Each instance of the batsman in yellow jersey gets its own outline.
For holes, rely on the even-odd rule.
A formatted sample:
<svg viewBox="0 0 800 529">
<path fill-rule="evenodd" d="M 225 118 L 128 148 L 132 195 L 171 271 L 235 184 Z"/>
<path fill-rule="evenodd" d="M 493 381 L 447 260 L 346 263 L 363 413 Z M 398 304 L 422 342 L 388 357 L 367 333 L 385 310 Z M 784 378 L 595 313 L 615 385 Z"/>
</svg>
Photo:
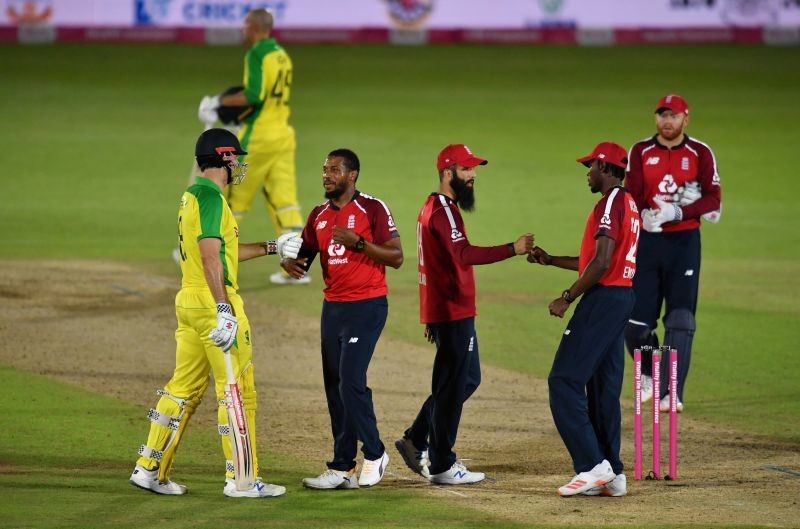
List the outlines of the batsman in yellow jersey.
<svg viewBox="0 0 800 529">
<path fill-rule="evenodd" d="M 213 123 L 225 108 L 251 108 L 252 112 L 243 112 L 244 118 L 239 137 L 242 145 L 248 152 L 249 179 L 240 186 L 231 187 L 228 191 L 228 201 L 235 217 L 240 220 L 251 207 L 256 194 L 262 188 L 266 203 L 266 208 L 275 228 L 276 234 L 301 231 L 304 225 L 297 199 L 295 159 L 296 144 L 295 131 L 289 124 L 290 109 L 289 104 L 292 79 L 292 61 L 286 52 L 271 35 L 273 24 L 272 14 L 267 9 L 253 9 L 246 15 L 243 28 L 244 39 L 251 46 L 244 58 L 244 89 L 233 93 L 204 97 L 200 104 L 199 117 L 204 123 Z M 308 276 L 298 279 L 292 278 L 281 270 L 269 276 L 271 281 L 278 284 L 303 284 L 311 281 Z"/>
<path fill-rule="evenodd" d="M 285 494 L 285 487 L 263 483 L 259 477 L 248 490 L 241 490 L 234 481 L 234 468 L 225 395 L 226 374 L 225 355 L 230 355 L 233 376 L 240 390 L 252 447 L 252 467 L 258 476 L 258 464 L 255 451 L 255 426 L 256 394 L 253 375 L 251 329 L 237 290 L 238 262 L 266 255 L 278 254 L 283 258 L 295 258 L 303 241 L 294 234 L 284 234 L 275 241 L 239 243 L 237 222 L 223 195 L 230 184 L 239 184 L 244 178 L 248 166 L 239 163 L 238 157 L 246 154 L 235 135 L 224 129 L 210 129 L 198 137 L 194 155 L 203 174 L 184 193 L 180 202 L 178 217 L 179 250 L 181 260 L 182 284 L 175 301 L 178 326 L 176 332 L 176 366 L 172 377 L 165 387 L 157 392 L 160 397 L 155 408 L 147 412 L 151 425 L 146 444 L 141 446 L 135 468 L 130 478 L 131 484 L 159 494 L 183 495 L 187 488 L 170 480 L 169 475 L 176 452 L 189 421 L 199 404 L 213 373 L 216 397 L 219 403 L 218 421 L 226 463 L 224 495 L 234 497 L 269 497 Z"/>
</svg>

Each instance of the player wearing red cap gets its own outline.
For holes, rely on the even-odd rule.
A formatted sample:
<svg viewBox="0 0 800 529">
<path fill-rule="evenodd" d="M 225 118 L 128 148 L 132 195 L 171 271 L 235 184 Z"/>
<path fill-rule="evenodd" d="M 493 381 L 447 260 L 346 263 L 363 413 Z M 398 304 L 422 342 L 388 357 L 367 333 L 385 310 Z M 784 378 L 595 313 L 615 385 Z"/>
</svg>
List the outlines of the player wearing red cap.
<svg viewBox="0 0 800 529">
<path fill-rule="evenodd" d="M 576 474 L 570 482 L 557 490 L 560 495 L 569 496 L 577 494 L 619 496 L 626 494 L 626 480 L 619 455 L 621 427 L 620 397 L 624 372 L 624 354 L 623 333 L 634 303 L 632 280 L 636 272 L 636 257 L 640 220 L 636 204 L 629 192 L 621 186 L 627 162 L 627 153 L 623 147 L 610 141 L 598 144 L 591 154 L 577 160 L 589 167 L 588 182 L 592 193 L 601 193 L 602 197 L 588 217 L 578 257 L 552 256 L 538 246 L 528 256 L 530 262 L 578 271 L 578 279 L 548 306 L 551 316 L 563 317 L 569 305 L 582 296 L 564 332 L 548 378 L 551 411 L 557 428 L 571 456 Z"/>
<path fill-rule="evenodd" d="M 655 112 L 657 135 L 634 144 L 630 151 L 627 184 L 641 211 L 644 231 L 641 238 L 637 276 L 634 281 L 636 303 L 624 335 L 630 354 L 636 348 L 646 345 L 659 345 L 655 332 L 662 304 L 666 304 L 663 324 L 665 328 L 664 344 L 674 347 L 678 353 L 678 411 L 683 411 L 683 391 L 689 368 L 695 324 L 701 255 L 700 218 L 718 223 L 721 206 L 721 188 L 715 157 L 709 146 L 685 134 L 685 128 L 689 122 L 689 108 L 684 98 L 677 95 L 667 95 L 658 101 Z M 652 366 L 648 356 L 643 362 L 643 400 L 648 400 L 652 394 Z M 669 408 L 668 385 L 662 384 L 660 394 L 662 411 Z M 662 362 L 662 380 L 667 380 L 668 362 Z"/>
<path fill-rule="evenodd" d="M 485 473 L 468 471 L 457 459 L 454 450 L 463 404 L 478 387 L 481 379 L 477 336 L 475 330 L 475 286 L 473 265 L 488 264 L 529 253 L 533 245 L 533 234 L 525 234 L 512 243 L 489 247 L 479 247 L 470 245 L 460 210 L 472 211 L 474 207 L 475 166 L 488 164 L 486 160 L 475 156 L 464 144 L 452 144 L 442 149 L 437 160 L 440 184 L 438 191 L 429 195 L 418 217 L 417 242 L 421 323 L 425 324 L 425 337 L 437 347 L 432 376 L 432 394 L 427 398 L 414 422 L 395 444 L 409 469 L 439 484 L 467 484 L 483 481 Z"/>
</svg>

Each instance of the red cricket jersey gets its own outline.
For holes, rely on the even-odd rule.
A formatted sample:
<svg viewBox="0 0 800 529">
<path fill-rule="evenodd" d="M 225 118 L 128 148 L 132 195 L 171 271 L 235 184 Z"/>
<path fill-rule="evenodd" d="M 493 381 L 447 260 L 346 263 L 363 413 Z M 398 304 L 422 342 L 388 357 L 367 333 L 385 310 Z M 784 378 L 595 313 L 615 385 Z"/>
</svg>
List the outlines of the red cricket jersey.
<svg viewBox="0 0 800 529">
<path fill-rule="evenodd" d="M 374 261 L 362 252 L 357 252 L 338 244 L 333 244 L 332 233 L 334 225 L 348 228 L 372 243 L 381 244 L 399 235 L 388 207 L 383 201 L 369 195 L 356 191 L 352 200 L 339 210 L 331 201 L 316 206 L 310 213 L 302 235 L 304 252 L 319 253 L 325 288 L 323 292 L 326 300 L 336 302 L 357 301 L 386 295 L 388 291 L 385 279 L 385 266 Z"/>
<path fill-rule="evenodd" d="M 597 236 L 608 236 L 616 242 L 609 268 L 597 283 L 607 286 L 623 286 L 630 287 L 636 270 L 636 256 L 638 239 L 640 228 L 640 217 L 634 198 L 624 188 L 617 186 L 608 191 L 596 205 L 587 220 L 580 251 L 579 262 L 579 275 L 582 275 L 586 267 L 595 255 Z"/>
<path fill-rule="evenodd" d="M 656 136 L 647 139 L 634 144 L 629 153 L 629 162 L 625 182 L 628 189 L 633 196 L 640 210 L 658 207 L 653 198 L 657 197 L 667 202 L 676 202 L 675 192 L 689 181 L 697 180 L 701 187 L 702 197 L 692 204 L 683 207 L 683 221 L 663 224 L 663 232 L 678 231 L 699 228 L 701 214 L 720 209 L 721 195 L 720 179 L 717 169 L 714 155 L 708 145 L 686 136 L 681 144 L 670 149 L 658 143 Z"/>
<path fill-rule="evenodd" d="M 513 246 L 508 244 L 490 247 L 476 247 L 469 243 L 461 214 L 455 202 L 445 195 L 432 193 L 423 206 L 418 217 L 417 230 L 417 243 L 420 307 L 420 318 L 422 323 L 433 323 L 463 319 L 477 315 L 475 300 L 475 285 L 473 265 L 488 264 L 506 259 L 514 255 Z"/>
</svg>

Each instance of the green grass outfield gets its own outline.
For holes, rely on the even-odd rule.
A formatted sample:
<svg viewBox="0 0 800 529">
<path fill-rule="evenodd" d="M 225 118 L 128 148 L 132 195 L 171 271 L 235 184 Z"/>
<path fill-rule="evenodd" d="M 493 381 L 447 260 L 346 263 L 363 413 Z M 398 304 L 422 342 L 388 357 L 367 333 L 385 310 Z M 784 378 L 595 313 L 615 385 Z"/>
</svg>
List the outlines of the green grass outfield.
<svg viewBox="0 0 800 529">
<path fill-rule="evenodd" d="M 722 178 L 724 206 L 721 224 L 703 227 L 703 263 L 695 352 L 685 398 L 691 416 L 747 432 L 800 443 L 800 370 L 797 296 L 800 248 L 796 201 L 800 190 L 795 160 L 800 142 L 800 53 L 798 49 L 735 46 L 607 48 L 473 46 L 417 48 L 374 46 L 297 46 L 290 49 L 295 67 L 292 96 L 293 122 L 298 132 L 298 185 L 304 213 L 321 200 L 320 166 L 328 150 L 342 146 L 353 148 L 363 160 L 359 188 L 388 201 L 403 237 L 407 261 L 400 271 L 389 271 L 391 313 L 386 334 L 420 344 L 422 331 L 417 319 L 414 225 L 419 206 L 437 184 L 434 161 L 442 145 L 463 141 L 491 162 L 477 175 L 477 212 L 465 218 L 472 243 L 487 245 L 510 241 L 526 231 L 534 231 L 539 245 L 556 254 L 576 254 L 586 216 L 597 198 L 587 191 L 585 169 L 574 161 L 603 139 L 628 145 L 653 133 L 652 106 L 666 92 L 682 93 L 692 106 L 690 133 L 713 146 Z M 186 183 L 194 142 L 202 127 L 194 116 L 200 97 L 239 82 L 242 49 L 140 45 L 18 47 L 4 44 L 0 48 L 0 136 L 5 162 L 0 220 L 0 259 L 105 259 L 134 262 L 167 276 L 178 274 L 168 255 L 175 243 L 176 202 Z M 529 265 L 519 259 L 476 269 L 482 358 L 485 362 L 545 377 L 565 322 L 547 316 L 547 304 L 575 279 L 569 272 Z M 265 282 L 272 265 L 262 261 L 243 265 L 241 282 L 246 298 L 290 305 L 309 316 L 319 314 L 320 272 L 315 264 L 313 288 L 280 289 Z M 23 477 L 31 493 L 14 496 L 16 506 L 91 509 L 80 495 L 60 503 L 36 488 L 51 469 L 31 468 L 33 477 Z M 129 463 L 128 449 L 103 453 L 107 465 L 74 485 L 100 495 Z M 84 457 L 78 445 L 40 447 L 40 454 L 68 479 L 70 460 Z M 258 200 L 241 228 L 244 241 L 273 235 Z M 106 400 L 136 422 L 112 425 L 109 446 L 120 447 L 123 435 L 140 435 L 140 411 Z M 287 526 L 327 509 L 322 503 L 295 511 L 299 498 L 281 506 Z M 408 505 L 400 493 L 384 492 L 390 519 L 403 520 Z M 154 499 L 134 497 L 115 487 L 108 493 L 131 509 Z M 20 447 L 7 435 L 0 436 L 0 461 L 15 458 Z M 43 422 L 30 431 L 21 418 L 15 423 L 19 436 L 48 435 Z M 221 523 L 230 513 L 208 509 L 208 526 Z M 466 525 L 485 523 L 485 515 L 467 512 L 461 519 Z M 436 511 L 425 508 L 420 524 L 438 525 Z M 198 476 L 207 476 L 208 457 L 194 459 Z M 135 515 L 115 519 L 116 527 L 137 527 Z M 289 464 L 281 469 L 288 481 L 296 481 Z M 366 518 L 354 524 L 382 525 Z M 4 492 L 12 478 L 1 476 Z M 3 379 L 21 376 L 4 370 Z"/>
</svg>

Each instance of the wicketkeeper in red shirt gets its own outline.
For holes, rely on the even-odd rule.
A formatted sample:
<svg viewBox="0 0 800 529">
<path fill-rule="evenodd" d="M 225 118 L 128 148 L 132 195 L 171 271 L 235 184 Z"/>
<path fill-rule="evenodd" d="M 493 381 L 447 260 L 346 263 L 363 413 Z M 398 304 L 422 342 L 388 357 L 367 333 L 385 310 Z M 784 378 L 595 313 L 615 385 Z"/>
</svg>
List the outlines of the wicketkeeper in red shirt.
<svg viewBox="0 0 800 529">
<path fill-rule="evenodd" d="M 658 346 L 656 330 L 663 305 L 664 344 L 676 348 L 678 355 L 678 413 L 683 410 L 684 385 L 689 371 L 693 338 L 696 328 L 695 316 L 697 305 L 701 259 L 700 219 L 714 223 L 719 222 L 721 211 L 721 186 L 715 157 L 710 146 L 684 133 L 689 123 L 689 108 L 685 99 L 678 95 L 666 95 L 658 101 L 655 111 L 657 134 L 634 144 L 630 151 L 626 183 L 641 212 L 643 228 L 640 243 L 638 270 L 633 286 L 637 299 L 624 335 L 631 355 L 636 348 L 646 345 Z M 642 366 L 642 401 L 648 400 L 652 394 L 652 368 L 650 355 L 644 355 Z M 668 384 L 662 382 L 659 395 L 661 411 L 669 411 Z M 668 381 L 668 361 L 661 362 L 661 381 Z"/>
<path fill-rule="evenodd" d="M 464 144 L 450 144 L 440 152 L 437 162 L 440 183 L 438 191 L 429 196 L 418 217 L 417 241 L 421 321 L 425 326 L 425 337 L 437 347 L 432 376 L 432 394 L 427 398 L 414 422 L 395 444 L 409 468 L 438 484 L 468 484 L 483 481 L 485 473 L 468 471 L 457 459 L 454 450 L 463 404 L 478 387 L 481 379 L 477 337 L 475 329 L 475 286 L 473 265 L 487 264 L 526 254 L 532 249 L 534 238 L 531 233 L 520 236 L 515 242 L 489 247 L 479 247 L 470 245 L 460 210 L 472 211 L 474 207 L 474 185 L 477 165 L 487 165 L 487 160 L 476 157 Z"/>
</svg>

